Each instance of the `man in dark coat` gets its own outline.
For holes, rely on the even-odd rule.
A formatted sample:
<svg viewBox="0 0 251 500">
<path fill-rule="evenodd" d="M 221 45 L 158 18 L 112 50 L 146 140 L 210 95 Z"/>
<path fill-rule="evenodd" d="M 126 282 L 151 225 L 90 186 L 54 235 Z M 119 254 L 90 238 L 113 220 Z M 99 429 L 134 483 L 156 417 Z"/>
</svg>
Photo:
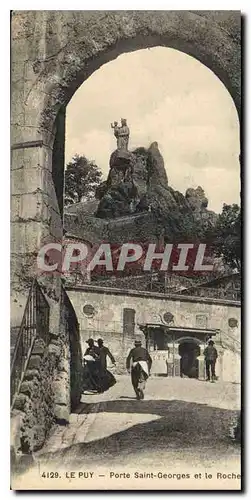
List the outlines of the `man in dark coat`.
<svg viewBox="0 0 251 500">
<path fill-rule="evenodd" d="M 101 368 L 106 369 L 107 369 L 107 356 L 108 356 L 113 364 L 115 364 L 115 360 L 108 347 L 104 346 L 103 343 L 103 339 L 99 338 L 97 342 L 98 344 L 99 350 L 100 362 Z"/>
<path fill-rule="evenodd" d="M 150 374 L 150 370 L 152 365 L 152 360 L 148 352 L 141 344 L 141 340 L 135 340 L 135 346 L 129 353 L 126 362 L 126 367 L 128 372 L 130 373 L 130 364 L 131 366 L 131 379 L 134 390 L 136 394 L 137 399 L 143 399 L 145 386 L 146 381 Z"/>
<path fill-rule="evenodd" d="M 115 366 L 115 360 L 108 347 L 104 346 L 103 343 L 103 339 L 99 338 L 97 342 L 98 343 L 99 353 L 99 359 L 100 381 L 100 392 L 103 392 L 107 390 L 116 384 L 116 380 L 114 376 L 111 372 L 107 370 L 107 355 L 111 360 L 112 362 Z"/>
<path fill-rule="evenodd" d="M 208 346 L 205 348 L 204 353 L 206 368 L 207 381 L 210 381 L 210 376 L 211 374 L 211 379 L 213 382 L 216 378 L 215 372 L 215 368 L 216 362 L 218 355 L 216 348 L 215 349 L 213 340 L 209 340 L 208 342 Z"/>
</svg>

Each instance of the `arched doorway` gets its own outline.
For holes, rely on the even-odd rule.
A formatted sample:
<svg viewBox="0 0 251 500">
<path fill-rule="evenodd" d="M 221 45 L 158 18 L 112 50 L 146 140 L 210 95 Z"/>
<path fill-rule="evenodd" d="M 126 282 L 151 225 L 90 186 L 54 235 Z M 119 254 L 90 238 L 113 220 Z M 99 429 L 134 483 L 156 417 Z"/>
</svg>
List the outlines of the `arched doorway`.
<svg viewBox="0 0 251 500">
<path fill-rule="evenodd" d="M 180 356 L 181 356 L 180 361 L 180 376 L 182 377 L 195 378 L 199 378 L 199 362 L 197 358 L 200 354 L 200 348 L 197 343 L 190 339 L 191 340 L 184 340 L 180 342 L 178 351 Z"/>
<path fill-rule="evenodd" d="M 199 357 L 201 354 L 201 349 L 202 341 L 197 338 L 191 336 L 187 336 L 181 338 L 177 340 L 178 346 L 178 353 L 180 357 L 180 376 L 185 377 L 198 379 L 200 375 Z"/>
</svg>

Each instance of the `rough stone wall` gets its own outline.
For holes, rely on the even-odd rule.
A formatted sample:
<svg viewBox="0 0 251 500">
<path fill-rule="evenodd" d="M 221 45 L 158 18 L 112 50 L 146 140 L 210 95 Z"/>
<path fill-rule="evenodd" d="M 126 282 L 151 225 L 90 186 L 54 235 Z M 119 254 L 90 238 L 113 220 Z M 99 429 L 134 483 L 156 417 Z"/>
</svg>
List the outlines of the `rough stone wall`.
<svg viewBox="0 0 251 500">
<path fill-rule="evenodd" d="M 70 239 L 69 234 L 89 241 L 93 244 L 108 241 L 114 244 L 121 244 L 124 242 L 132 241 L 137 242 L 157 242 L 162 228 L 158 226 L 157 221 L 153 213 L 149 212 L 140 214 L 125 216 L 110 220 L 111 221 L 96 218 L 96 217 L 90 215 L 85 217 L 81 214 L 72 215 L 66 214 L 64 221 L 66 233 L 65 238 L 66 240 Z"/>
<path fill-rule="evenodd" d="M 47 347 L 41 339 L 36 339 L 32 352 L 21 386 L 19 394 L 15 399 L 14 410 L 22 413 L 22 423 L 20 427 L 20 448 L 23 453 L 28 453 L 41 449 L 52 425 L 58 423 L 64 425 L 68 423 L 71 410 L 77 407 L 80 401 L 81 393 L 82 359 L 78 325 L 74 311 L 69 300 L 63 297 L 61 311 L 61 336 L 54 336 Z"/>
<path fill-rule="evenodd" d="M 21 387 L 20 392 L 15 401 L 14 409 L 21 411 L 23 416 L 22 420 L 20 440 L 22 453 L 30 453 L 41 448 L 51 427 L 56 420 L 55 409 L 54 405 L 55 389 L 53 385 L 57 374 L 57 367 L 60 357 L 61 351 L 57 342 L 56 344 L 52 343 L 47 347 L 40 341 L 35 344 Z"/>
<path fill-rule="evenodd" d="M 66 212 L 64 218 L 64 226 L 66 233 L 66 240 L 67 238 L 67 233 L 72 234 L 76 236 L 92 243 L 96 243 L 102 241 L 108 241 L 108 222 L 101 219 L 96 218 L 92 215 L 88 215 L 84 213 L 79 212 L 73 215 Z"/>
</svg>

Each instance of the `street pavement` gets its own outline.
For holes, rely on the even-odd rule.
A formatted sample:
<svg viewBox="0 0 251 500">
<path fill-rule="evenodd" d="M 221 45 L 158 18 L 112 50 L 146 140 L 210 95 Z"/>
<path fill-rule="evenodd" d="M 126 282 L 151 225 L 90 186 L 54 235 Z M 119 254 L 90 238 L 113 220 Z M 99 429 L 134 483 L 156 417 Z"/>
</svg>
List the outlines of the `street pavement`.
<svg viewBox="0 0 251 500">
<path fill-rule="evenodd" d="M 117 384 L 104 394 L 83 395 L 78 410 L 71 415 L 70 423 L 67 427 L 55 426 L 44 448 L 36 454 L 36 460 L 42 465 L 53 463 L 53 467 L 64 464 L 65 467 L 83 467 L 87 470 L 94 466 L 119 467 L 123 469 L 140 466 L 147 469 L 157 464 L 161 468 L 169 466 L 178 467 L 189 464 L 195 467 L 214 467 L 218 465 L 240 464 L 240 447 L 230 438 L 230 429 L 234 422 L 240 408 L 240 385 L 221 382 L 212 383 L 193 379 L 150 377 L 147 383 L 144 401 L 137 401 L 130 382 L 130 376 L 117 376 Z"/>
</svg>

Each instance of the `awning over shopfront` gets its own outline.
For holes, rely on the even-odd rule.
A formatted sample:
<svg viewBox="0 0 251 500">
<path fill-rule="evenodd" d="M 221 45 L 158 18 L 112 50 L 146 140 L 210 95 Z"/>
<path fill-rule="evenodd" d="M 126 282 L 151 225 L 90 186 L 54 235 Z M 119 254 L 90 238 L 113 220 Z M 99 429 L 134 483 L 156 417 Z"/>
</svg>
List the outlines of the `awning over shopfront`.
<svg viewBox="0 0 251 500">
<path fill-rule="evenodd" d="M 191 327 L 187 327 L 179 326 L 181 327 L 164 325 L 163 323 L 142 323 L 138 324 L 138 326 L 143 333 L 148 333 L 146 332 L 152 331 L 156 329 L 158 330 L 162 329 L 163 333 L 168 333 L 170 334 L 175 333 L 184 335 L 188 336 L 192 335 L 193 336 L 197 334 L 206 336 L 211 337 L 209 336 L 214 336 L 219 333 L 220 333 L 220 330 L 216 329 L 201 328 Z"/>
</svg>

